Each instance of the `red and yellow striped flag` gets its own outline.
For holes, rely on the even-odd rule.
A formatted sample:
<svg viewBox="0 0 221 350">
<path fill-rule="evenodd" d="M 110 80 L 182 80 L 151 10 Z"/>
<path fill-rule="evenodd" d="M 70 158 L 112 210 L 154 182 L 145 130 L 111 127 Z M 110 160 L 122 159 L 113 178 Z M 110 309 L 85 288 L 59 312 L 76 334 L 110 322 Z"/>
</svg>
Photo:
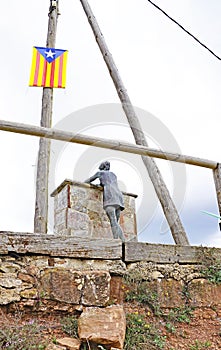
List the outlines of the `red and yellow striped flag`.
<svg viewBox="0 0 221 350">
<path fill-rule="evenodd" d="M 66 78 L 66 70 L 67 56 L 68 50 L 61 50 L 52 48 L 48 48 L 38 47 L 34 46 L 33 49 L 33 53 L 31 71 L 30 77 L 29 86 L 42 87 L 61 88 L 65 88 Z"/>
</svg>

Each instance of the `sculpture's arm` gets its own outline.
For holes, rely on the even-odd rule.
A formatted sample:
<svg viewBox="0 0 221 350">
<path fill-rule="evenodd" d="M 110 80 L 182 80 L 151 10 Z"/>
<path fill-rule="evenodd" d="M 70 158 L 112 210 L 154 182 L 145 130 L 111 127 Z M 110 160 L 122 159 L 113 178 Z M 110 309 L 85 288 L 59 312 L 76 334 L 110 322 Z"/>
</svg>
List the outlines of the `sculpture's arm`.
<svg viewBox="0 0 221 350">
<path fill-rule="evenodd" d="M 86 183 L 90 183 L 97 179 L 98 177 L 99 179 L 99 173 L 98 172 L 92 176 L 84 181 Z"/>
</svg>

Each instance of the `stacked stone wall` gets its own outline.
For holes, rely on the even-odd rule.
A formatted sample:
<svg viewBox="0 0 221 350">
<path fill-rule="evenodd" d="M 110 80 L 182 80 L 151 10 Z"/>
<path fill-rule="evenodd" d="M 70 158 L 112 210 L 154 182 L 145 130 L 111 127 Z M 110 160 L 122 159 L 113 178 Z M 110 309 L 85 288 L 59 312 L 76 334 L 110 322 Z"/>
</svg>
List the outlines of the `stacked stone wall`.
<svg viewBox="0 0 221 350">
<path fill-rule="evenodd" d="M 18 311 L 26 313 L 70 315 L 78 313 L 79 317 L 79 332 L 81 341 L 88 339 L 95 343 L 104 344 L 109 349 L 123 349 L 126 326 L 126 322 L 124 310 L 127 306 L 126 297 L 140 285 L 144 294 L 150 296 L 149 307 L 154 309 L 157 304 L 157 310 L 169 310 L 173 308 L 179 309 L 188 307 L 194 308 L 196 316 L 208 318 L 214 318 L 221 317 L 221 285 L 210 281 L 205 273 L 209 266 L 215 266 L 220 256 L 220 249 L 214 249 L 199 247 L 184 247 L 136 243 L 127 243 L 123 244 L 117 240 L 109 241 L 109 246 L 101 240 L 84 241 L 82 246 L 74 244 L 76 239 L 70 238 L 62 244 L 62 236 L 46 238 L 45 235 L 3 233 L 0 248 L 0 302 L 1 308 L 4 312 L 11 313 Z M 135 261 L 135 251 L 139 251 L 147 257 L 139 262 L 139 255 Z M 107 260 L 100 253 L 99 246 L 105 247 Z M 59 240 L 61 245 L 61 257 L 57 245 Z M 80 349 L 80 342 L 75 349 Z M 39 253 L 41 248 L 44 254 Z M 72 249 L 69 244 L 73 244 Z"/>
</svg>

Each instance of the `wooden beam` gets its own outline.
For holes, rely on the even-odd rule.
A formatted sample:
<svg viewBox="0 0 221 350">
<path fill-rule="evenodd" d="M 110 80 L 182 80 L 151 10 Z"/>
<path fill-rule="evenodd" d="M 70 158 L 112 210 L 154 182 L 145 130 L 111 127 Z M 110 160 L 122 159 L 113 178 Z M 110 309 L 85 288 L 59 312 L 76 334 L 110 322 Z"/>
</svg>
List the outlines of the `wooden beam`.
<svg viewBox="0 0 221 350">
<path fill-rule="evenodd" d="M 192 264 L 205 263 L 207 259 L 211 259 L 212 256 L 215 259 L 220 259 L 221 249 L 217 248 L 190 246 L 167 245 L 165 244 L 153 244 L 137 242 L 126 242 L 125 245 L 124 259 L 125 263 L 129 263 L 143 261 L 151 262 L 156 263 L 171 264 L 176 262 L 182 264 Z"/>
<path fill-rule="evenodd" d="M 42 137 L 39 141 L 39 146 L 37 166 L 36 189 L 35 207 L 34 226 L 34 232 L 47 233 L 48 213 L 48 181 L 49 177 L 50 157 L 50 152 L 51 144 L 50 140 Z M 42 96 L 41 123 L 40 121 L 41 126 L 50 128 L 52 123 L 53 94 L 53 88 L 45 87 L 44 86 Z M 58 0 L 52 5 L 52 1 L 50 0 L 50 4 L 48 18 L 48 28 L 46 46 L 48 48 L 53 48 L 55 47 L 58 12 Z"/>
<path fill-rule="evenodd" d="M 122 258 L 122 244 L 121 240 L 109 239 L 80 239 L 75 237 L 43 234 L 21 233 L 16 233 L 0 231 L 1 237 L 0 250 L 0 254 L 16 253 L 19 254 L 36 254 L 61 257 L 68 257 L 84 259 L 93 259 L 116 260 Z"/>
<path fill-rule="evenodd" d="M 141 145 L 145 147 L 149 147 L 137 115 L 122 80 L 116 65 L 106 43 L 97 21 L 87 0 L 80 0 L 85 13 L 87 17 L 97 43 L 107 67 L 117 92 L 130 127 L 137 145 Z M 171 233 L 176 244 L 189 245 L 189 242 L 184 228 L 180 219 L 179 214 L 164 180 L 154 159 L 147 156 L 142 156 L 143 162 L 158 198 L 163 210 L 166 219 L 170 228 Z"/>
<path fill-rule="evenodd" d="M 217 166 L 213 171 L 213 173 L 215 185 L 217 197 L 219 212 L 221 216 L 221 164 L 217 164 Z"/>
<path fill-rule="evenodd" d="M 29 124 L 17 123 L 4 120 L 0 120 L 0 130 L 10 132 L 34 136 L 63 141 L 80 144 L 89 145 L 95 147 L 110 149 L 119 151 L 153 157 L 171 161 L 213 169 L 217 169 L 218 162 L 210 160 L 169 152 L 163 152 L 159 150 L 148 147 L 133 144 L 120 141 L 88 136 L 74 133 L 52 128 L 48 128 L 35 126 Z"/>
</svg>

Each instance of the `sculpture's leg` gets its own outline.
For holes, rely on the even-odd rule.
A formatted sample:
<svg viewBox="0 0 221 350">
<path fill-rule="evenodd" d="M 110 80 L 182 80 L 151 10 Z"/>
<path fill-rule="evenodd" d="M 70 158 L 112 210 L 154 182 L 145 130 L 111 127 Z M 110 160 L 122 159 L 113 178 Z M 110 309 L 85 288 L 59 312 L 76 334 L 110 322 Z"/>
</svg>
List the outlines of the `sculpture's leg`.
<svg viewBox="0 0 221 350">
<path fill-rule="evenodd" d="M 118 208 L 115 210 L 117 221 L 118 222 L 119 222 L 120 216 L 121 211 L 120 208 Z"/>
<path fill-rule="evenodd" d="M 117 215 L 116 209 L 114 206 L 109 206 L 105 208 L 106 213 L 110 221 L 112 231 L 114 239 L 120 238 L 124 243 L 125 240 L 124 235 L 120 226 L 118 223 L 119 217 L 117 221 L 117 216 L 120 214 L 118 213 Z"/>
</svg>

